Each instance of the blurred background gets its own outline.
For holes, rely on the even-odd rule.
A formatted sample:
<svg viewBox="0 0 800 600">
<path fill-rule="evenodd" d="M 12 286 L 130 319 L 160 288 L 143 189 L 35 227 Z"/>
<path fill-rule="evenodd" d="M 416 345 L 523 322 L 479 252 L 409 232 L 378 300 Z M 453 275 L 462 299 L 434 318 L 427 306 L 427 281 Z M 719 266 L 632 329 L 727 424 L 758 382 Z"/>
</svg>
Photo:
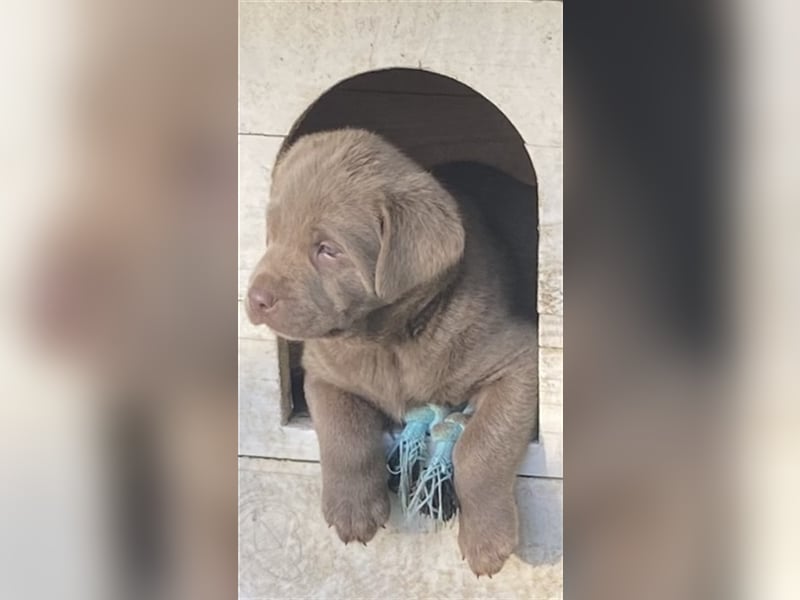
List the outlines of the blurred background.
<svg viewBox="0 0 800 600">
<path fill-rule="evenodd" d="M 796 234 L 800 211 L 797 162 L 800 96 L 797 3 L 777 1 L 635 3 L 614 1 L 565 3 L 565 355 L 565 585 L 567 598 L 799 598 L 797 518 L 796 510 L 800 480 L 798 436 L 800 413 L 798 326 L 800 245 Z"/>
<path fill-rule="evenodd" d="M 155 2 L 10 0 L 2 6 L 0 181 L 3 201 L 2 234 L 0 448 L 0 598 L 232 598 L 236 588 L 236 188 L 236 3 L 215 0 Z"/>
<path fill-rule="evenodd" d="M 173 0 L 161 2 L 6 0 L 0 10 L 0 196 L 2 200 L 0 271 L 0 598 L 224 598 L 236 594 L 236 312 L 236 5 L 229 0 Z M 648 3 L 607 1 L 565 4 L 566 171 L 565 182 L 566 369 L 565 374 L 565 585 L 568 598 L 799 598 L 800 389 L 800 246 L 798 5 L 788 0 Z"/>
</svg>

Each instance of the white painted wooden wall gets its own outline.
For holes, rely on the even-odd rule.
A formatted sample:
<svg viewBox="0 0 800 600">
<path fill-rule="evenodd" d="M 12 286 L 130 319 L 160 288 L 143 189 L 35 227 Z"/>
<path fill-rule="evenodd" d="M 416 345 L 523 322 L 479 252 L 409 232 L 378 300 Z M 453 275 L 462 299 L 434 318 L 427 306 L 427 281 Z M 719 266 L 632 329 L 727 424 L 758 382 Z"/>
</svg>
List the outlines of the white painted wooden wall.
<svg viewBox="0 0 800 600">
<path fill-rule="evenodd" d="M 562 252 L 562 5 L 558 2 L 484 3 L 455 2 L 395 3 L 241 2 L 240 12 L 239 330 L 240 490 L 240 594 L 241 598 L 329 597 L 378 597 L 378 588 L 364 574 L 379 572 L 385 596 L 402 589 L 402 578 L 419 560 L 434 566 L 418 596 L 408 591 L 407 597 L 559 597 L 561 543 L 563 283 Z M 281 143 L 298 117 L 323 93 L 342 80 L 360 73 L 390 67 L 420 68 L 458 79 L 490 99 L 518 128 L 537 174 L 539 201 L 540 440 L 531 446 L 517 485 L 522 512 L 522 544 L 517 558 L 489 583 L 475 581 L 457 555 L 454 531 L 430 535 L 409 532 L 399 525 L 384 532 L 366 549 L 343 548 L 324 527 L 318 506 L 318 466 L 296 461 L 319 461 L 315 435 L 308 426 L 282 425 L 276 340 L 267 330 L 249 325 L 242 306 L 248 278 L 264 247 L 264 222 L 272 164 Z M 303 558 L 286 563 L 286 544 L 298 544 Z M 329 575 L 342 579 L 339 588 L 329 581 Z M 285 515 L 276 521 L 274 511 Z"/>
</svg>

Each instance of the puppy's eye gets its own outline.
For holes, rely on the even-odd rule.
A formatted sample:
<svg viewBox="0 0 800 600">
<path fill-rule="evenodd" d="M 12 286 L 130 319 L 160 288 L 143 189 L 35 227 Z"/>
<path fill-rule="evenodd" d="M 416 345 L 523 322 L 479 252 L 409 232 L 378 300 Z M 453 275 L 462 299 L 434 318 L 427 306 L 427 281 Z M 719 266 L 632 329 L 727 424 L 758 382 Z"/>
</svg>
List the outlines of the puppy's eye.
<svg viewBox="0 0 800 600">
<path fill-rule="evenodd" d="M 325 258 L 334 259 L 338 257 L 341 253 L 341 251 L 330 243 L 324 242 L 318 245 L 317 250 L 317 256 Z"/>
</svg>

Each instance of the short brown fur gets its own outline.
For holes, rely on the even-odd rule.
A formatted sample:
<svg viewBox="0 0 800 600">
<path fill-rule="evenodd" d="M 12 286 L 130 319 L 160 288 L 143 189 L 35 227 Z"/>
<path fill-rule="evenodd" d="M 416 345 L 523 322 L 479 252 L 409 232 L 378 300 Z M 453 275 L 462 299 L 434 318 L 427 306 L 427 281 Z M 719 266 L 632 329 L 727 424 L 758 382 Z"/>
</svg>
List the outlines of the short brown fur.
<svg viewBox="0 0 800 600">
<path fill-rule="evenodd" d="M 343 541 L 369 541 L 390 515 L 382 434 L 389 420 L 399 422 L 410 407 L 429 402 L 456 405 L 468 399 L 476 410 L 454 451 L 456 492 L 460 503 L 459 545 L 472 570 L 479 575 L 497 573 L 518 543 L 518 519 L 513 490 L 516 471 L 535 429 L 537 410 L 537 334 L 534 322 L 514 314 L 509 297 L 512 276 L 496 242 L 489 237 L 469 197 L 456 199 L 438 181 L 378 135 L 359 130 L 342 130 L 302 136 L 280 159 L 274 171 L 268 218 L 268 246 L 252 277 L 247 311 L 254 323 L 266 324 L 282 337 L 304 341 L 305 392 L 319 441 L 323 478 L 323 514 Z"/>
</svg>

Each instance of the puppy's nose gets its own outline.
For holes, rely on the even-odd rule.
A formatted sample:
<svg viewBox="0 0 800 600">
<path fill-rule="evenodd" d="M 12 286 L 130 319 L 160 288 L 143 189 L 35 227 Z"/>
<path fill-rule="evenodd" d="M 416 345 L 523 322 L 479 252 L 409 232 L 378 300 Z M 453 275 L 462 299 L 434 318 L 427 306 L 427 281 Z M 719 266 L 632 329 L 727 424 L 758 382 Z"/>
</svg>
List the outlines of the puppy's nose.
<svg viewBox="0 0 800 600">
<path fill-rule="evenodd" d="M 252 313 L 256 315 L 268 312 L 275 304 L 277 299 L 268 291 L 259 287 L 251 287 L 248 293 L 248 299 Z"/>
</svg>

